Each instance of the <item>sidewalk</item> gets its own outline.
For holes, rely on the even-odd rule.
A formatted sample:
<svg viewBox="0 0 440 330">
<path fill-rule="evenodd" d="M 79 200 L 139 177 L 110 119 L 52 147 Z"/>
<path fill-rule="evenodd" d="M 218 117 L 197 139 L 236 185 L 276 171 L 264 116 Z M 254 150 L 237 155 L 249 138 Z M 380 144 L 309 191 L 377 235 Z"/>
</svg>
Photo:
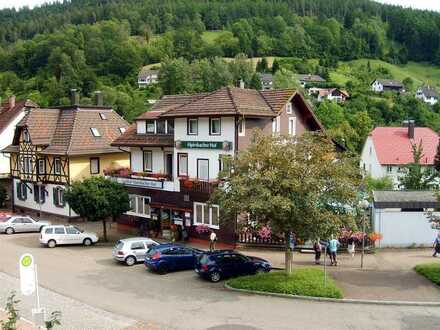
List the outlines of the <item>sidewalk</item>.
<svg viewBox="0 0 440 330">
<path fill-rule="evenodd" d="M 36 326 L 35 326 L 30 322 L 26 320 L 22 319 L 21 319 L 17 321 L 17 330 L 38 330 Z M 6 321 L 7 319 L 7 315 L 5 311 L 1 310 L 0 311 L 0 321 Z"/>
<path fill-rule="evenodd" d="M 397 250 L 383 250 L 373 254 L 365 254 L 364 259 L 364 269 L 360 270 L 360 253 L 353 258 L 346 254 L 339 254 L 338 259 L 338 267 L 327 266 L 327 270 L 332 276 L 343 291 L 345 298 L 354 299 L 387 300 L 440 302 L 440 288 L 436 286 L 413 270 L 416 265 L 421 263 L 440 262 L 440 259 L 431 258 L 431 249 Z M 245 254 L 259 257 L 269 260 L 274 267 L 284 268 L 284 252 L 280 251 L 254 250 L 240 250 Z M 323 267 L 323 265 L 318 266 L 314 265 L 314 254 L 294 252 L 294 267 Z"/>
</svg>

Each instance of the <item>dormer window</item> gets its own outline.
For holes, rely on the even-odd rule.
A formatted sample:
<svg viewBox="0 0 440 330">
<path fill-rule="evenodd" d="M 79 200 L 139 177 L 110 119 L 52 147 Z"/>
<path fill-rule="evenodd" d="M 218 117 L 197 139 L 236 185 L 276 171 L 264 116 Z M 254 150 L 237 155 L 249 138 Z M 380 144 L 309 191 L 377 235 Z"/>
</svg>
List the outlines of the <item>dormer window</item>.
<svg viewBox="0 0 440 330">
<path fill-rule="evenodd" d="M 100 137 L 101 135 L 98 129 L 96 128 L 90 128 L 91 131 L 93 136 L 96 137 Z"/>
<path fill-rule="evenodd" d="M 25 129 L 23 132 L 23 138 L 24 142 L 29 143 L 30 141 L 30 136 L 28 130 Z"/>
<path fill-rule="evenodd" d="M 107 118 L 105 114 L 103 113 L 99 113 L 101 119 L 103 120 L 107 120 Z"/>
<path fill-rule="evenodd" d="M 146 132 L 146 122 L 144 120 L 140 120 L 138 121 L 137 122 L 137 134 L 145 134 Z"/>
<path fill-rule="evenodd" d="M 126 132 L 126 128 L 124 127 L 120 127 L 119 130 L 121 134 L 125 133 Z"/>
<path fill-rule="evenodd" d="M 156 124 L 154 120 L 147 120 L 146 123 L 146 132 L 150 134 L 155 134 L 156 130 Z"/>
<path fill-rule="evenodd" d="M 157 120 L 156 123 L 156 133 L 159 134 L 165 134 L 166 132 L 166 120 Z"/>
</svg>

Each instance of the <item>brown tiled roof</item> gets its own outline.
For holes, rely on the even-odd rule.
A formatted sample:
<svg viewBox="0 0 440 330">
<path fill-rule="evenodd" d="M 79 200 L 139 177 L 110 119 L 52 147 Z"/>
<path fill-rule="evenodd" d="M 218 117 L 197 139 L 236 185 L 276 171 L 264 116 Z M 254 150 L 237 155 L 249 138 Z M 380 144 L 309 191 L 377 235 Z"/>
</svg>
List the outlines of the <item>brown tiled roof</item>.
<svg viewBox="0 0 440 330">
<path fill-rule="evenodd" d="M 0 132 L 2 132 L 9 124 L 11 122 L 23 111 L 27 108 L 34 108 L 39 106 L 33 102 L 29 100 L 25 100 L 23 101 L 17 102 L 12 108 L 9 103 L 9 102 L 2 103 L 0 106 Z"/>
<path fill-rule="evenodd" d="M 262 96 L 275 112 L 279 112 L 286 103 L 292 98 L 296 95 L 296 91 L 293 89 L 281 89 L 279 90 L 273 90 L 261 91 Z"/>
<path fill-rule="evenodd" d="M 183 105 L 197 100 L 211 93 L 199 93 L 197 94 L 189 95 L 185 94 L 177 95 L 166 95 L 164 96 L 153 105 L 152 111 L 167 111 Z"/>
<path fill-rule="evenodd" d="M 126 147 L 145 146 L 166 147 L 170 147 L 174 146 L 174 139 L 173 135 L 159 134 L 137 134 L 137 129 L 136 124 L 130 126 L 128 130 L 122 135 L 112 142 L 111 146 Z"/>
<path fill-rule="evenodd" d="M 136 119 L 156 119 L 165 111 L 153 110 L 144 113 L 137 117 Z"/>
<path fill-rule="evenodd" d="M 193 96 L 193 100 L 182 104 L 178 104 L 170 105 L 168 110 L 160 116 L 163 117 L 179 117 L 208 115 L 238 115 L 238 114 L 250 116 L 276 116 L 277 109 L 273 109 L 263 96 L 262 92 L 254 90 L 237 88 L 226 87 L 207 94 L 197 94 Z"/>
<path fill-rule="evenodd" d="M 34 109 L 27 114 L 19 124 L 18 127 L 27 127 L 31 140 L 32 144 L 46 146 L 42 154 L 75 155 L 99 154 L 108 153 L 121 152 L 118 148 L 110 146 L 111 142 L 122 134 L 119 128 L 127 128 L 129 124 L 110 108 L 96 107 L 65 107 L 67 108 Z M 96 128 L 99 132 L 101 136 L 97 137 L 93 136 L 90 128 Z M 21 131 L 17 129 L 14 144 L 18 144 L 18 137 Z M 105 119 L 102 119 L 101 114 L 105 115 Z"/>
</svg>

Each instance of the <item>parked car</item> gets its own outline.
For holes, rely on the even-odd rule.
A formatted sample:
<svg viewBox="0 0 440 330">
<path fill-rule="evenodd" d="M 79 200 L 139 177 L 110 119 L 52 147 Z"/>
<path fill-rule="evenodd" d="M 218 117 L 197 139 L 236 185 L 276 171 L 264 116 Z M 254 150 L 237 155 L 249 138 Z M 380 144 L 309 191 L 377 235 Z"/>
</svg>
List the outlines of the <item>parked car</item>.
<svg viewBox="0 0 440 330">
<path fill-rule="evenodd" d="M 255 274 L 261 272 L 269 272 L 271 269 L 271 264 L 266 260 L 256 257 L 247 256 L 231 250 L 219 250 L 212 252 L 207 252 L 201 255 L 197 260 L 195 270 L 200 276 L 213 282 L 217 282 L 222 279 L 230 277 Z"/>
<path fill-rule="evenodd" d="M 138 262 L 142 262 L 145 260 L 145 256 L 149 248 L 160 244 L 150 238 L 140 237 L 135 237 L 133 238 L 129 238 L 123 239 L 118 241 L 113 249 L 112 255 L 115 260 L 126 263 L 126 265 L 131 266 Z"/>
<path fill-rule="evenodd" d="M 8 234 L 11 234 L 23 232 L 39 232 L 46 226 L 50 225 L 51 223 L 47 221 L 43 221 L 35 219 L 29 216 L 17 215 L 2 215 L 0 218 L 0 232 Z"/>
<path fill-rule="evenodd" d="M 154 246 L 149 249 L 146 255 L 144 263 L 147 268 L 153 271 L 155 271 L 161 274 L 165 274 L 171 271 L 194 269 L 197 258 L 205 251 L 176 244 L 159 244 L 161 245 Z"/>
<path fill-rule="evenodd" d="M 46 226 L 42 231 L 40 237 L 40 243 L 49 247 L 49 248 L 53 248 L 59 245 L 63 245 L 82 244 L 88 246 L 98 242 L 98 236 L 94 233 L 85 232 L 79 228 L 75 226 L 71 225 L 52 225 L 50 226 Z"/>
</svg>

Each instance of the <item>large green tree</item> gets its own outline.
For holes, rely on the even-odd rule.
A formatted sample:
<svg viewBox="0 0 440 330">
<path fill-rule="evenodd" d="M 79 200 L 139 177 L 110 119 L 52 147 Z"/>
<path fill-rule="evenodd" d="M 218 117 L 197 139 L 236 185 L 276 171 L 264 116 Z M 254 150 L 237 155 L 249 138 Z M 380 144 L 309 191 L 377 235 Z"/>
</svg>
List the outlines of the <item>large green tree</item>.
<svg viewBox="0 0 440 330">
<path fill-rule="evenodd" d="M 130 209 L 128 192 L 124 186 L 103 177 L 91 177 L 79 182 L 73 183 L 65 193 L 65 199 L 72 209 L 76 213 L 90 221 L 102 221 L 103 227 L 103 239 L 107 242 L 107 228 L 106 223 L 108 219 L 116 220 L 122 214 Z"/>
<path fill-rule="evenodd" d="M 232 170 L 221 176 L 226 177 L 225 182 L 213 195 L 212 201 L 220 205 L 226 219 L 235 219 L 236 214 L 250 214 L 251 219 L 261 225 L 268 225 L 277 233 L 282 233 L 286 238 L 286 270 L 291 271 L 291 254 L 288 237 L 292 231 L 300 239 L 328 238 L 339 233 L 342 227 L 352 228 L 356 226 L 354 220 L 346 208 L 355 204 L 360 175 L 357 162 L 346 154 L 339 154 L 335 152 L 334 146 L 327 136 L 320 133 L 307 133 L 300 137 L 270 136 L 258 132 L 249 148 L 240 152 L 231 164 Z"/>
</svg>

